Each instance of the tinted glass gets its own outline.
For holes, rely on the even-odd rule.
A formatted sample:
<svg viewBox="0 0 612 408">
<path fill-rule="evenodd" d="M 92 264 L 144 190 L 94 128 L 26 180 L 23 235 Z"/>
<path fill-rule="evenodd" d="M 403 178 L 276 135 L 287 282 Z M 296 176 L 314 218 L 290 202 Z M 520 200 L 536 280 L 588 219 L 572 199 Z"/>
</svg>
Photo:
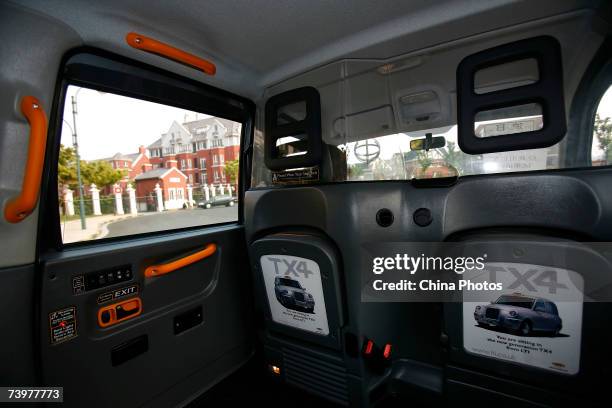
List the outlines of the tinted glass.
<svg viewBox="0 0 612 408">
<path fill-rule="evenodd" d="M 516 296 L 502 296 L 494 303 L 499 304 L 512 306 L 531 309 L 533 305 L 534 300 L 529 298 Z"/>
<path fill-rule="evenodd" d="M 279 285 L 292 287 L 297 288 L 301 288 L 299 282 L 289 279 L 284 278 L 280 278 L 279 281 Z"/>
</svg>

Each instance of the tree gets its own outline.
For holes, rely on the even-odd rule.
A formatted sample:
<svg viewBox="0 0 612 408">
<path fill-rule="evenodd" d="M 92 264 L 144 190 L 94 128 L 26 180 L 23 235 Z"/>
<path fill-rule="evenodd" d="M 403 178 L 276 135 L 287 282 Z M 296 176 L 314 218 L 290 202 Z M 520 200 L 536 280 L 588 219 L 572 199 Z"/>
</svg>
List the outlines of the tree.
<svg viewBox="0 0 612 408">
<path fill-rule="evenodd" d="M 84 185 L 96 184 L 97 187 L 102 188 L 115 183 L 123 178 L 126 173 L 122 170 L 114 169 L 111 164 L 105 161 L 95 161 L 87 162 L 81 161 L 81 174 Z"/>
<path fill-rule="evenodd" d="M 596 114 L 594 125 L 594 133 L 598 140 L 599 146 L 601 150 L 603 150 L 605 159 L 607 163 L 612 163 L 612 123 L 611 118 L 607 117 L 603 119 L 600 118 L 599 114 Z"/>
<path fill-rule="evenodd" d="M 60 145 L 60 148 L 58 164 L 58 180 L 61 185 L 66 185 L 70 188 L 74 188 L 77 182 L 76 169 L 76 157 L 74 149 L 70 147 L 65 147 L 64 145 Z"/>
<path fill-rule="evenodd" d="M 446 165 L 454 168 L 458 174 L 464 174 L 465 167 L 466 161 L 466 155 L 460 150 L 456 148 L 456 144 L 452 141 L 448 141 L 446 147 L 436 149 L 444 161 Z"/>
<path fill-rule="evenodd" d="M 363 164 L 358 164 L 348 165 L 348 179 L 351 180 L 355 180 L 359 179 L 359 177 L 363 175 L 364 171 L 364 169 Z"/>
<path fill-rule="evenodd" d="M 417 154 L 417 159 L 420 166 L 422 172 L 424 172 L 433 164 L 433 160 L 429 153 L 425 151 L 422 151 Z"/>
<path fill-rule="evenodd" d="M 239 167 L 239 161 L 238 159 L 226 162 L 225 167 L 224 166 L 226 176 L 229 180 L 231 185 L 232 184 L 236 184 L 238 179 Z"/>
</svg>

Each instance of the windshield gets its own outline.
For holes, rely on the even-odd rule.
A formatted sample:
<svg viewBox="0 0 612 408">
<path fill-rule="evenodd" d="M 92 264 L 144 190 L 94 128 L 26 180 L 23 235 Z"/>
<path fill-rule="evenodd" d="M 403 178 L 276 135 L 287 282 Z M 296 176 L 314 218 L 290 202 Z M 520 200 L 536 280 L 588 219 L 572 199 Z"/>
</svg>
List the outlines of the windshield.
<svg viewBox="0 0 612 408">
<path fill-rule="evenodd" d="M 287 286 L 297 288 L 301 288 L 299 282 L 286 278 L 280 278 L 279 281 L 279 285 L 283 286 Z"/>
<path fill-rule="evenodd" d="M 457 141 L 457 125 L 449 127 L 430 129 L 422 131 L 402 133 L 378 137 L 341 145 L 340 148 L 346 152 L 348 172 L 348 180 L 355 181 L 380 180 L 392 180 L 434 178 L 508 172 L 540 170 L 559 167 L 558 145 L 548 148 L 475 155 L 466 154 L 460 150 Z M 444 137 L 445 147 L 415 151 L 410 150 L 410 141 L 423 138 L 429 132 L 434 137 Z M 533 116 L 516 118 L 511 124 L 518 128 L 526 126 L 532 121 L 542 120 Z M 494 128 L 490 122 L 477 123 L 479 131 L 494 133 Z M 508 127 L 509 121 L 499 122 L 500 126 Z"/>
<path fill-rule="evenodd" d="M 520 296 L 502 296 L 494 303 L 498 304 L 518 307 L 530 309 L 533 307 L 534 299 L 529 298 Z"/>
</svg>

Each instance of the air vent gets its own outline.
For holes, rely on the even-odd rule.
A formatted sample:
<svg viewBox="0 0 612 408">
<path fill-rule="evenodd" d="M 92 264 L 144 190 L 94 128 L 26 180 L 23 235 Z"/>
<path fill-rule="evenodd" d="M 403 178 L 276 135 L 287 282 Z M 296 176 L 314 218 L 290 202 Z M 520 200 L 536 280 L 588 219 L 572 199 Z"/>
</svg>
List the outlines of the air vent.
<svg viewBox="0 0 612 408">
<path fill-rule="evenodd" d="M 347 384 L 346 371 L 339 358 L 336 362 L 334 359 L 324 355 L 307 353 L 293 349 L 283 348 L 284 371 L 286 382 L 289 384 L 324 398 L 342 405 L 348 405 L 348 388 Z"/>
</svg>

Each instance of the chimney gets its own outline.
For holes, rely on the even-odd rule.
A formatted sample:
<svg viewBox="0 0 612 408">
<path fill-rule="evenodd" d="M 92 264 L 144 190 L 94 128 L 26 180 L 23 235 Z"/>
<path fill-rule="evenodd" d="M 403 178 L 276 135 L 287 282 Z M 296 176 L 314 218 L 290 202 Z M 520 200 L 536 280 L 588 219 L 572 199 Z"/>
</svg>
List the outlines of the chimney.
<svg viewBox="0 0 612 408">
<path fill-rule="evenodd" d="M 165 162 L 167 163 L 166 167 L 171 168 L 177 168 L 177 160 L 175 159 L 170 159 Z"/>
<path fill-rule="evenodd" d="M 140 147 L 139 145 L 139 153 L 144 155 L 146 154 L 146 150 L 145 146 L 141 145 Z"/>
</svg>

